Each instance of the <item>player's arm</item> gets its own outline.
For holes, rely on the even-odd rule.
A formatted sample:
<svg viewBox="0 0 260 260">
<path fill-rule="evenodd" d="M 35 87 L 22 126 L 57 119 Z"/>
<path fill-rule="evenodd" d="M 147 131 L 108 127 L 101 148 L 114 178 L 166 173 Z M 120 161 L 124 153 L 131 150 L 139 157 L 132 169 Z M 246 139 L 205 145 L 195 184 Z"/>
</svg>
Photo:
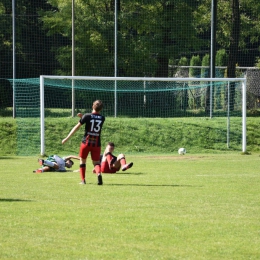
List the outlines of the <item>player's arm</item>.
<svg viewBox="0 0 260 260">
<path fill-rule="evenodd" d="M 109 145 L 107 145 L 103 153 L 102 157 L 102 161 L 106 161 L 107 160 L 106 157 L 109 152 L 110 152 L 109 149 Z"/>
<path fill-rule="evenodd" d="M 82 118 L 83 114 L 82 113 L 78 113 L 77 116 L 81 118 Z"/>
<path fill-rule="evenodd" d="M 71 136 L 81 127 L 81 123 L 79 121 L 78 124 L 73 127 L 73 128 L 65 139 L 62 140 L 62 144 L 63 144 L 68 141 Z"/>
<path fill-rule="evenodd" d="M 109 165 L 110 170 L 111 169 L 114 169 L 114 164 L 116 159 L 117 158 L 113 156 L 112 151 L 113 153 L 113 148 L 109 145 L 107 145 L 103 155 L 102 161 L 107 161 Z"/>
<path fill-rule="evenodd" d="M 51 171 L 51 167 L 47 166 L 45 166 L 43 167 L 38 169 L 41 170 L 44 172 L 46 172 Z"/>
<path fill-rule="evenodd" d="M 65 157 L 65 160 L 73 159 L 80 160 L 80 157 L 78 156 L 72 155 L 68 155 L 70 156 Z"/>
<path fill-rule="evenodd" d="M 109 151 L 110 153 L 109 149 L 109 146 L 107 145 L 105 149 L 104 154 L 105 156 Z"/>
<path fill-rule="evenodd" d="M 57 170 L 58 168 L 59 170 L 59 166 L 55 161 L 54 164 L 53 168 Z"/>
</svg>

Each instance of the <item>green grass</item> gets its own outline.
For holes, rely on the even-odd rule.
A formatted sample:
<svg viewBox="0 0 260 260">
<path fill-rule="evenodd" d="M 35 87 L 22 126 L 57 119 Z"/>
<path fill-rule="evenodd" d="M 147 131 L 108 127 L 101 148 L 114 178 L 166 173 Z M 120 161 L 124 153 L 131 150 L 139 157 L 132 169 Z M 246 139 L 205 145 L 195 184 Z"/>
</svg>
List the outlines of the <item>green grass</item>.
<svg viewBox="0 0 260 260">
<path fill-rule="evenodd" d="M 113 118 L 107 117 L 102 132 L 102 142 L 103 147 L 108 141 L 113 141 L 121 152 L 125 152 L 133 154 L 141 153 L 150 153 L 154 154 L 165 153 L 176 153 L 179 147 L 185 147 L 189 152 L 196 153 L 220 153 L 232 151 L 238 152 L 242 150 L 242 119 L 239 117 L 231 117 L 230 122 L 230 145 L 227 149 L 227 122 L 226 118 L 215 118 L 211 119 L 203 118 Z M 0 118 L 0 155 L 34 155 L 40 153 L 40 143 L 39 118 L 24 118 L 20 119 L 4 118 Z M 55 153 L 58 154 L 63 153 L 67 154 L 72 153 L 78 153 L 79 145 L 84 130 L 80 129 L 65 145 L 61 146 L 61 140 L 65 138 L 74 125 L 78 122 L 78 118 L 46 118 L 45 123 L 45 152 L 47 155 Z M 260 151 L 260 117 L 252 117 L 247 119 L 247 150 L 250 152 Z"/>
<path fill-rule="evenodd" d="M 184 156 L 172 155 L 127 155 L 127 161 L 134 161 L 134 167 L 125 172 L 111 175 L 103 175 L 104 185 L 98 186 L 89 161 L 87 163 L 87 186 L 79 185 L 79 172 L 33 174 L 32 170 L 38 167 L 36 157 L 0 157 L 1 194 L 0 199 L 1 208 L 0 221 L 1 238 L 0 243 L 0 259 L 151 259 L 189 259 L 193 260 L 210 259 L 260 259 L 260 231 L 259 154 L 242 155 L 238 152 L 221 154 L 195 154 L 189 153 Z M 79 166 L 75 163 L 73 170 Z"/>
</svg>

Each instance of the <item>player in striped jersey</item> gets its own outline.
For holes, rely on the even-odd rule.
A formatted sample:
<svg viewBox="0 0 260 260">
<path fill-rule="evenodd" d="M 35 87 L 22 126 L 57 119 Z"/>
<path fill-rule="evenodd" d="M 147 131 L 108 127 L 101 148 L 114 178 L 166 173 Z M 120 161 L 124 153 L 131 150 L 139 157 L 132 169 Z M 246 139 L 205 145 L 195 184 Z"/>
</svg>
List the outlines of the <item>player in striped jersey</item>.
<svg viewBox="0 0 260 260">
<path fill-rule="evenodd" d="M 132 167 L 133 166 L 133 162 L 128 163 L 127 165 L 126 160 L 126 159 L 124 154 L 119 154 L 117 157 L 113 155 L 114 148 L 115 146 L 113 142 L 108 142 L 108 143 L 104 152 L 100 159 L 101 161 L 101 172 L 104 173 L 115 173 L 120 170 L 121 166 L 122 167 L 122 171 L 124 171 Z M 95 173 L 95 169 L 93 169 L 93 173 Z"/>
<path fill-rule="evenodd" d="M 85 131 L 80 148 L 79 157 L 80 155 L 80 172 L 81 180 L 80 184 L 86 184 L 85 178 L 86 168 L 86 162 L 88 154 L 91 153 L 91 156 L 95 171 L 97 175 L 98 181 L 98 186 L 103 184 L 101 172 L 100 158 L 101 148 L 101 132 L 103 124 L 106 118 L 100 114 L 103 107 L 103 104 L 101 100 L 97 100 L 93 102 L 92 108 L 92 112 L 85 114 L 81 117 L 79 121 L 70 132 L 66 138 L 61 141 L 63 145 L 81 126 L 85 124 Z"/>
</svg>

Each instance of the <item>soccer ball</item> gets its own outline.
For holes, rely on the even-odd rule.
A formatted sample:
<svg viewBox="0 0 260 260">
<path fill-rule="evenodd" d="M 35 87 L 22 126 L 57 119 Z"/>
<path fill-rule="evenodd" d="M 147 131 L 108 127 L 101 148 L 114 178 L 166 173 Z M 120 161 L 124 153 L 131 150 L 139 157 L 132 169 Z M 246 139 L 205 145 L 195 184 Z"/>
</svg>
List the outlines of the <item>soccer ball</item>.
<svg viewBox="0 0 260 260">
<path fill-rule="evenodd" d="M 179 155 L 183 155 L 186 154 L 186 149 L 184 148 L 179 148 L 178 153 Z"/>
</svg>

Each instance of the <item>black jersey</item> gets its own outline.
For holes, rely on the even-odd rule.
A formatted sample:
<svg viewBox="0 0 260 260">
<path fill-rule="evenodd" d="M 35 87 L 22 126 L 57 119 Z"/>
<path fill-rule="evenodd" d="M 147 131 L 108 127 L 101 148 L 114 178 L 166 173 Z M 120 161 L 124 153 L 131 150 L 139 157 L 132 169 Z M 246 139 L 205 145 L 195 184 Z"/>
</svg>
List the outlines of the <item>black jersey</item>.
<svg viewBox="0 0 260 260">
<path fill-rule="evenodd" d="M 82 125 L 85 124 L 85 132 L 82 142 L 90 146 L 96 147 L 100 147 L 101 145 L 101 132 L 103 124 L 106 118 L 98 113 L 91 113 L 89 114 L 84 114 L 80 120 L 79 121 Z"/>
</svg>

